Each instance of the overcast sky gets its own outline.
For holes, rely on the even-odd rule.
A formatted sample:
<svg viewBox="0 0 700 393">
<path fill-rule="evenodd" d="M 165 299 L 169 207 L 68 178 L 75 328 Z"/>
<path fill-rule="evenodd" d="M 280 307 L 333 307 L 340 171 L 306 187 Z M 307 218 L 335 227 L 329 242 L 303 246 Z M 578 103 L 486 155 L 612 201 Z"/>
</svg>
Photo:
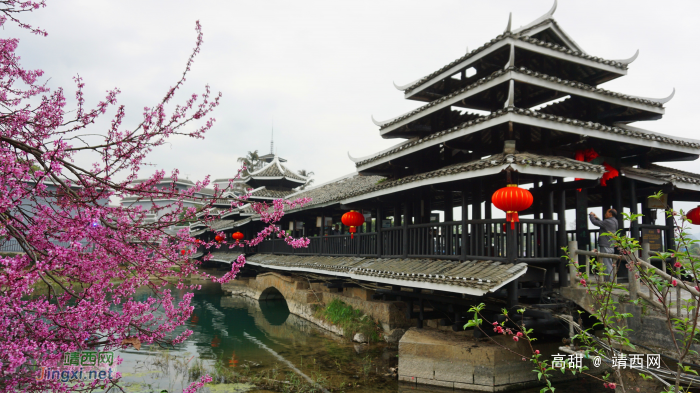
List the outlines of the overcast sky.
<svg viewBox="0 0 700 393">
<path fill-rule="evenodd" d="M 553 0 L 409 1 L 311 1 L 47 0 L 48 6 L 24 17 L 25 21 L 48 30 L 49 37 L 36 37 L 8 26 L 3 34 L 21 39 L 18 51 L 26 67 L 43 69 L 51 87 L 63 86 L 72 100 L 74 87 L 71 78 L 78 73 L 85 79 L 87 102 L 95 104 L 108 88 L 119 87 L 128 112 L 127 127 L 138 122 L 143 106 L 153 106 L 179 77 L 195 41 L 195 20 L 201 20 L 205 43 L 187 81 L 186 92 L 201 92 L 205 83 L 224 96 L 215 113 L 216 124 L 204 140 L 178 139 L 154 152 L 142 174 L 149 175 L 157 168 L 169 171 L 176 167 L 193 181 L 210 174 L 215 178 L 233 175 L 238 167 L 237 158 L 251 149 L 269 153 L 271 125 L 274 119 L 276 153 L 289 160 L 289 168 L 314 171 L 317 184 L 355 171 L 347 152 L 357 157 L 372 153 L 399 142 L 380 138 L 377 127 L 369 120 L 372 114 L 379 120 L 395 117 L 422 104 L 405 100 L 391 83 L 404 84 L 428 74 L 502 33 L 511 10 L 513 14 L 513 28 L 524 25 L 548 11 Z M 554 17 L 588 54 L 610 59 L 625 59 L 640 50 L 639 58 L 630 65 L 627 76 L 603 85 L 607 89 L 645 97 L 666 97 L 675 86 L 677 92 L 662 120 L 634 125 L 667 134 L 700 139 L 697 129 L 699 79 L 697 75 L 697 30 L 700 1 L 581 0 L 561 0 Z M 672 163 L 673 167 L 700 172 L 699 163 Z"/>
</svg>

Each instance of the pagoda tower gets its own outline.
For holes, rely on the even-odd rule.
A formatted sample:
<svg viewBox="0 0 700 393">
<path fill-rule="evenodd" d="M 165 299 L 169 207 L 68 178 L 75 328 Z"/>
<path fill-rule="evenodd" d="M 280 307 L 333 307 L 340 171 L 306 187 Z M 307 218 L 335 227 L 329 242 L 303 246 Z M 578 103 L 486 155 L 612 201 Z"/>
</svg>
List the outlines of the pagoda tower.
<svg viewBox="0 0 700 393">
<path fill-rule="evenodd" d="M 523 27 L 512 29 L 510 17 L 504 33 L 430 74 L 404 86 L 393 85 L 404 94 L 405 99 L 426 102 L 423 106 L 386 121 L 371 120 L 378 126 L 381 138 L 405 139 L 399 144 L 367 157 L 352 158 L 360 175 L 379 175 L 388 178 L 380 187 L 343 199 L 346 206 L 358 206 L 373 200 L 393 204 L 395 218 L 400 208 L 413 225 L 428 223 L 431 210 L 444 210 L 446 221 L 452 221 L 452 207 L 462 203 L 463 211 L 471 210 L 471 222 L 492 219 L 491 195 L 512 177 L 512 182 L 529 186 L 536 202 L 520 216 L 533 216 L 529 224 L 559 222 L 547 229 L 521 225 L 508 243 L 514 248 L 499 250 L 500 232 L 510 232 L 491 226 L 470 229 L 463 241 L 477 243 L 467 253 L 467 259 L 500 255 L 512 262 L 519 261 L 546 267 L 551 287 L 556 263 L 560 284 L 564 285 L 566 270 L 559 251 L 570 240 L 577 240 L 583 249 L 595 247 L 598 233 L 588 227 L 588 207 L 637 211 L 640 202 L 647 211 L 646 198 L 662 183 L 671 200 L 698 200 L 697 175 L 686 173 L 686 182 L 672 184 L 662 179 L 679 179 L 674 170 L 654 164 L 659 162 L 696 160 L 700 153 L 700 141 L 666 135 L 646 130 L 630 123 L 660 119 L 665 113 L 664 106 L 675 94 L 659 99 L 638 97 L 602 89 L 600 85 L 626 75 L 638 52 L 628 59 L 608 60 L 588 54 L 553 20 L 556 1 L 550 11 Z M 575 210 L 576 229 L 566 232 L 566 210 Z M 666 223 L 664 247 L 673 248 L 671 223 Z M 654 228 L 650 213 L 640 225 Z M 633 222 L 632 236 L 639 237 L 640 224 Z M 529 248 L 551 248 L 547 251 L 531 254 Z M 551 238 L 543 237 L 541 231 L 554 231 Z M 535 245 L 529 240 L 531 235 L 538 238 Z"/>
<path fill-rule="evenodd" d="M 248 263 L 261 269 L 325 275 L 339 281 L 349 278 L 377 285 L 390 285 L 397 296 L 408 296 L 399 288 L 430 289 L 448 297 L 444 303 L 454 305 L 453 295 L 488 296 L 505 299 L 509 308 L 523 302 L 536 303 L 571 281 L 562 248 L 576 240 L 580 249 L 596 248 L 600 230 L 589 226 L 589 209 L 627 211 L 644 214 L 642 221 L 618 226 L 656 251 L 674 248 L 673 220 L 657 223 L 654 212 L 678 201 L 700 202 L 700 175 L 665 167 L 659 163 L 674 161 L 692 161 L 700 157 L 700 141 L 653 132 L 639 127 L 636 122 L 658 120 L 665 114 L 664 106 L 674 95 L 656 100 L 614 92 L 600 87 L 604 83 L 626 75 L 638 53 L 624 60 L 608 60 L 588 54 L 553 20 L 556 2 L 550 11 L 525 26 L 513 30 L 510 18 L 503 34 L 432 73 L 406 85 L 397 87 L 406 99 L 424 102 L 422 106 L 387 121 L 375 121 L 381 137 L 401 139 L 397 145 L 365 157 L 353 158 L 357 172 L 318 186 L 284 195 L 288 198 L 312 198 L 305 206 L 287 210 L 279 226 L 298 230 L 300 221 L 310 239 L 309 248 L 295 249 L 280 239 L 267 239 L 248 252 Z M 253 196 L 299 183 L 303 180 L 286 169 L 278 158 L 273 158 L 262 168 L 255 170 L 246 181 L 254 188 Z M 492 194 L 510 183 L 531 191 L 535 202 L 519 214 L 519 222 L 506 222 L 505 213 L 493 208 Z M 349 210 L 362 211 L 365 222 L 352 238 L 340 218 Z M 664 207 L 650 204 L 648 196 L 662 190 L 667 197 Z M 567 228 L 567 211 L 575 219 L 575 228 Z M 260 221 L 249 228 L 261 230 Z M 618 272 L 624 281 L 625 268 Z"/>
<path fill-rule="evenodd" d="M 246 195 L 249 202 L 271 202 L 278 199 L 283 199 L 296 191 L 292 189 L 305 185 L 309 179 L 294 172 L 281 163 L 288 161 L 272 153 L 259 157 L 259 165 L 245 178 L 238 181 L 240 191 L 236 190 L 224 194 L 222 199 L 218 200 L 214 208 L 206 212 L 202 212 L 197 216 L 202 219 L 190 225 L 190 235 L 194 237 L 201 237 L 207 240 L 213 239 L 217 232 L 223 232 L 228 238 L 232 232 L 241 231 L 246 239 L 250 239 L 255 233 L 253 226 L 245 224 L 260 220 L 249 203 L 231 210 L 231 203 L 233 199 Z M 211 260 L 215 262 L 230 263 L 244 251 L 236 249 L 231 251 L 226 250 L 215 253 Z M 228 186 L 229 179 L 218 179 L 213 182 L 224 187 Z M 195 258 L 202 256 L 203 252 L 199 252 L 194 255 Z M 207 224 L 207 219 L 213 220 Z"/>
</svg>

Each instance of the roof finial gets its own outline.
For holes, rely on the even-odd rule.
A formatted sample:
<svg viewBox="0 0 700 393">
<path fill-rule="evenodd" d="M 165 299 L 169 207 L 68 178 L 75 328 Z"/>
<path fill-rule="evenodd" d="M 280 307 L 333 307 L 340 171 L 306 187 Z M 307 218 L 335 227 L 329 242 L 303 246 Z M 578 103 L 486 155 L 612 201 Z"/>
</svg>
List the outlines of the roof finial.
<svg viewBox="0 0 700 393">
<path fill-rule="evenodd" d="M 624 64 L 622 65 L 627 65 L 633 62 L 638 57 L 639 53 L 639 49 L 637 49 L 637 50 L 633 56 L 627 59 L 612 60 Z"/>
<path fill-rule="evenodd" d="M 505 33 L 507 33 L 511 32 L 512 16 L 512 12 L 509 13 L 509 18 L 507 26 L 504 32 Z"/>
<path fill-rule="evenodd" d="M 272 124 L 271 141 L 271 145 L 270 154 L 274 154 L 274 148 L 273 150 L 274 142 L 274 122 L 272 119 Z"/>
</svg>

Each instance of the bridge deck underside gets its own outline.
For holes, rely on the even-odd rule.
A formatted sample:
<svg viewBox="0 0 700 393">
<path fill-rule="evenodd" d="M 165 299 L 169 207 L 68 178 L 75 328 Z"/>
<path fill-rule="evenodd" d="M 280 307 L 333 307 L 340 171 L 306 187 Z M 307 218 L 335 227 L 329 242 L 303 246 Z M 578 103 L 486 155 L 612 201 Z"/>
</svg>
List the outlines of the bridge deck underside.
<svg viewBox="0 0 700 393">
<path fill-rule="evenodd" d="M 498 289 L 521 276 L 528 270 L 525 263 L 511 264 L 495 261 L 455 261 L 451 260 L 384 258 L 305 256 L 256 254 L 247 258 L 247 264 L 283 271 L 292 271 L 330 275 L 383 284 L 434 290 L 480 296 Z"/>
</svg>

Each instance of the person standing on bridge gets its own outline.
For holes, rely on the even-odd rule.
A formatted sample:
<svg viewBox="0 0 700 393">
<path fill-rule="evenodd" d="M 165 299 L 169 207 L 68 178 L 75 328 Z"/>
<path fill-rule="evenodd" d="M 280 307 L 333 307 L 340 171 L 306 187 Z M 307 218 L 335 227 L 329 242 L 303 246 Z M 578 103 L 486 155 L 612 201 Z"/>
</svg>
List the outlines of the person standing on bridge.
<svg viewBox="0 0 700 393">
<path fill-rule="evenodd" d="M 603 236 L 602 233 L 608 233 L 615 234 L 618 229 L 617 211 L 611 208 L 607 210 L 603 220 L 600 220 L 592 211 L 589 216 L 591 223 L 601 228 L 601 233 L 598 238 L 598 243 L 601 253 L 613 254 L 615 252 L 610 236 Z M 611 258 L 599 258 L 605 267 L 605 272 L 609 275 L 604 279 L 611 282 L 614 275 L 614 266 Z"/>
</svg>

